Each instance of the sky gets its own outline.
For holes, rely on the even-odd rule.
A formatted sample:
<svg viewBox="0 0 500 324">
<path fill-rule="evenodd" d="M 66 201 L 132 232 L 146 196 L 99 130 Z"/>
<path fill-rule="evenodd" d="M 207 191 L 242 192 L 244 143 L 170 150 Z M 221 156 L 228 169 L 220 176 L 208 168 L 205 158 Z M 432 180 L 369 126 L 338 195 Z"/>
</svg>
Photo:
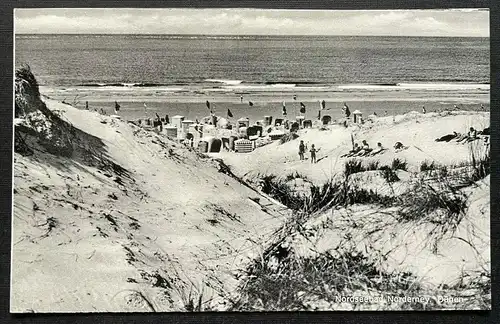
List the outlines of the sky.
<svg viewBox="0 0 500 324">
<path fill-rule="evenodd" d="M 35 9 L 15 9 L 15 34 L 94 34 L 195 34 L 218 35 L 341 35 L 364 36 L 434 36 L 489 37 L 489 9 L 414 10 L 289 10 L 247 9 L 240 8 L 230 9 L 187 9 L 183 8 L 159 9 L 122 9 L 116 8 L 96 9 L 46 9 L 39 8 Z"/>
</svg>

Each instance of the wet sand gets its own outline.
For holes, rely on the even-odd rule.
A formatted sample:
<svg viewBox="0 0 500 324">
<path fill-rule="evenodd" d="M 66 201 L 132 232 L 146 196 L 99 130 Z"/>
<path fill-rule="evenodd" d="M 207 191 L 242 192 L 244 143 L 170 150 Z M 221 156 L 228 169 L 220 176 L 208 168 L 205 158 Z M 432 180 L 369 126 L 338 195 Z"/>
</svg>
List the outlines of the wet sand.
<svg viewBox="0 0 500 324">
<path fill-rule="evenodd" d="M 119 114 L 125 119 L 133 119 L 149 117 L 153 118 L 157 112 L 162 117 L 168 114 L 169 116 L 180 115 L 190 119 L 200 119 L 208 115 L 209 111 L 205 103 L 208 100 L 217 115 L 227 117 L 228 108 L 235 118 L 247 117 L 254 121 L 262 119 L 267 114 L 281 119 L 283 100 L 286 104 L 288 119 L 299 115 L 300 101 L 306 105 L 306 119 L 317 119 L 321 100 L 326 100 L 326 109 L 320 112 L 335 119 L 343 117 L 342 110 L 343 103 L 346 101 L 351 111 L 359 110 L 366 116 L 375 113 L 380 116 L 401 114 L 412 111 L 422 111 L 422 105 L 429 112 L 452 110 L 455 104 L 461 110 L 481 110 L 481 104 L 487 111 L 489 107 L 489 89 L 416 89 L 394 90 L 368 89 L 345 89 L 341 91 L 304 91 L 300 89 L 281 89 L 281 91 L 255 91 L 246 93 L 207 91 L 182 91 L 164 92 L 160 90 L 147 88 L 101 89 L 69 89 L 41 87 L 41 92 L 51 98 L 72 104 L 76 107 L 84 109 L 87 100 L 91 109 L 104 110 L 108 114 L 114 114 L 114 101 L 118 101 L 121 107 Z M 239 97 L 243 95 L 243 103 Z M 254 106 L 248 105 L 250 100 Z M 298 98 L 293 99 L 294 93 Z M 146 103 L 147 110 L 143 109 Z"/>
</svg>

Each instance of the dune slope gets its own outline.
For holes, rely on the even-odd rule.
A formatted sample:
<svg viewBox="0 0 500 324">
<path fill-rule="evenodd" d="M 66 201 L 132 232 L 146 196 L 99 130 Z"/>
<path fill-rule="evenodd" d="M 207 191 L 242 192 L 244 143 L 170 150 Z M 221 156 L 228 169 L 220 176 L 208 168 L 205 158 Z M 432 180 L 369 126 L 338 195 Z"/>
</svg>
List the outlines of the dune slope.
<svg viewBox="0 0 500 324">
<path fill-rule="evenodd" d="M 141 129 L 114 118 L 76 109 L 70 106 L 46 99 L 47 108 L 59 115 L 74 150 L 66 156 L 52 152 L 39 143 L 36 134 L 28 131 L 20 133 L 34 154 L 14 154 L 14 193 L 12 281 L 11 312 L 60 312 L 154 311 L 187 310 L 196 306 L 205 309 L 218 306 L 214 299 L 221 290 L 230 292 L 235 280 L 233 274 L 286 218 L 286 209 L 230 176 L 221 165 L 161 136 Z M 38 114 L 36 119 L 51 123 Z"/>
</svg>

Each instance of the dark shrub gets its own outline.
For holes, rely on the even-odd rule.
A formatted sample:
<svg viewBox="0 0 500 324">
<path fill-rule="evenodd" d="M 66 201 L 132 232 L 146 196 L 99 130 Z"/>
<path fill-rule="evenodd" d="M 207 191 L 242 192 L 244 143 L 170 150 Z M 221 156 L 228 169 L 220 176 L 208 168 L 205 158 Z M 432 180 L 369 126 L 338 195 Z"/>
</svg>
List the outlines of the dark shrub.
<svg viewBox="0 0 500 324">
<path fill-rule="evenodd" d="M 400 180 L 400 179 L 395 171 L 388 166 L 384 166 L 379 169 L 382 171 L 382 175 L 385 180 L 389 183 L 392 183 Z"/>
<path fill-rule="evenodd" d="M 351 175 L 352 174 L 362 172 L 367 170 L 362 166 L 362 161 L 357 159 L 351 159 L 345 162 L 345 164 L 344 175 L 347 177 Z"/>
<path fill-rule="evenodd" d="M 407 171 L 407 162 L 398 158 L 397 158 L 393 160 L 392 165 L 392 169 L 395 170 L 402 170 Z"/>
</svg>

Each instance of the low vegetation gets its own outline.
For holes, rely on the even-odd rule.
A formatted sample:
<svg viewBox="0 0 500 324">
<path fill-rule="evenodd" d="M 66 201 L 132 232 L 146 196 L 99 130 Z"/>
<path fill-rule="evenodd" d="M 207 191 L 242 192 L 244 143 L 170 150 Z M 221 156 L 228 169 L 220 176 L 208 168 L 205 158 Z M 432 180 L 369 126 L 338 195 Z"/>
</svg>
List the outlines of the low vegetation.
<svg viewBox="0 0 500 324">
<path fill-rule="evenodd" d="M 346 160 L 344 167 L 344 175 L 347 177 L 353 174 L 366 171 L 367 169 L 362 165 L 362 161 L 358 159 L 351 159 L 347 161 Z"/>
<path fill-rule="evenodd" d="M 491 162 L 490 151 L 488 151 L 480 157 L 477 157 L 475 153 L 471 152 L 471 161 L 473 172 L 468 182 L 472 183 L 482 179 L 491 174 L 491 168 L 490 166 Z"/>
<path fill-rule="evenodd" d="M 395 158 L 392 162 L 392 170 L 400 170 L 407 171 L 407 162 L 404 160 L 397 158 Z"/>
<path fill-rule="evenodd" d="M 295 171 L 291 173 L 290 173 L 285 176 L 285 181 L 291 181 L 296 179 L 300 179 L 307 180 L 307 176 L 298 172 L 299 171 Z"/>
<path fill-rule="evenodd" d="M 385 180 L 389 183 L 392 183 L 400 180 L 400 179 L 395 171 L 388 166 L 384 166 L 379 169 L 382 171 L 382 175 Z"/>
<path fill-rule="evenodd" d="M 368 291 L 404 292 L 409 295 L 417 292 L 420 288 L 412 274 L 408 273 L 387 273 L 378 269 L 375 263 L 362 254 L 352 249 L 339 252 L 327 252 L 308 257 L 300 257 L 290 248 L 273 249 L 262 259 L 256 260 L 248 266 L 244 274 L 247 279 L 242 282 L 238 288 L 240 298 L 232 303 L 231 311 L 267 310 L 280 311 L 314 310 L 314 302 L 319 300 L 329 303 L 333 309 L 340 306 L 337 299 L 342 296 L 352 296 L 353 292 Z"/>
<path fill-rule="evenodd" d="M 401 170 L 407 171 L 407 162 L 403 160 L 395 158 L 390 166 L 385 165 L 381 166 L 379 161 L 370 161 L 367 165 L 363 165 L 363 161 L 359 159 L 351 159 L 345 162 L 344 175 L 347 177 L 353 174 L 368 171 L 373 171 L 378 170 L 382 171 L 382 175 L 388 182 L 392 182 L 399 181 L 399 178 L 394 171 Z"/>
</svg>

